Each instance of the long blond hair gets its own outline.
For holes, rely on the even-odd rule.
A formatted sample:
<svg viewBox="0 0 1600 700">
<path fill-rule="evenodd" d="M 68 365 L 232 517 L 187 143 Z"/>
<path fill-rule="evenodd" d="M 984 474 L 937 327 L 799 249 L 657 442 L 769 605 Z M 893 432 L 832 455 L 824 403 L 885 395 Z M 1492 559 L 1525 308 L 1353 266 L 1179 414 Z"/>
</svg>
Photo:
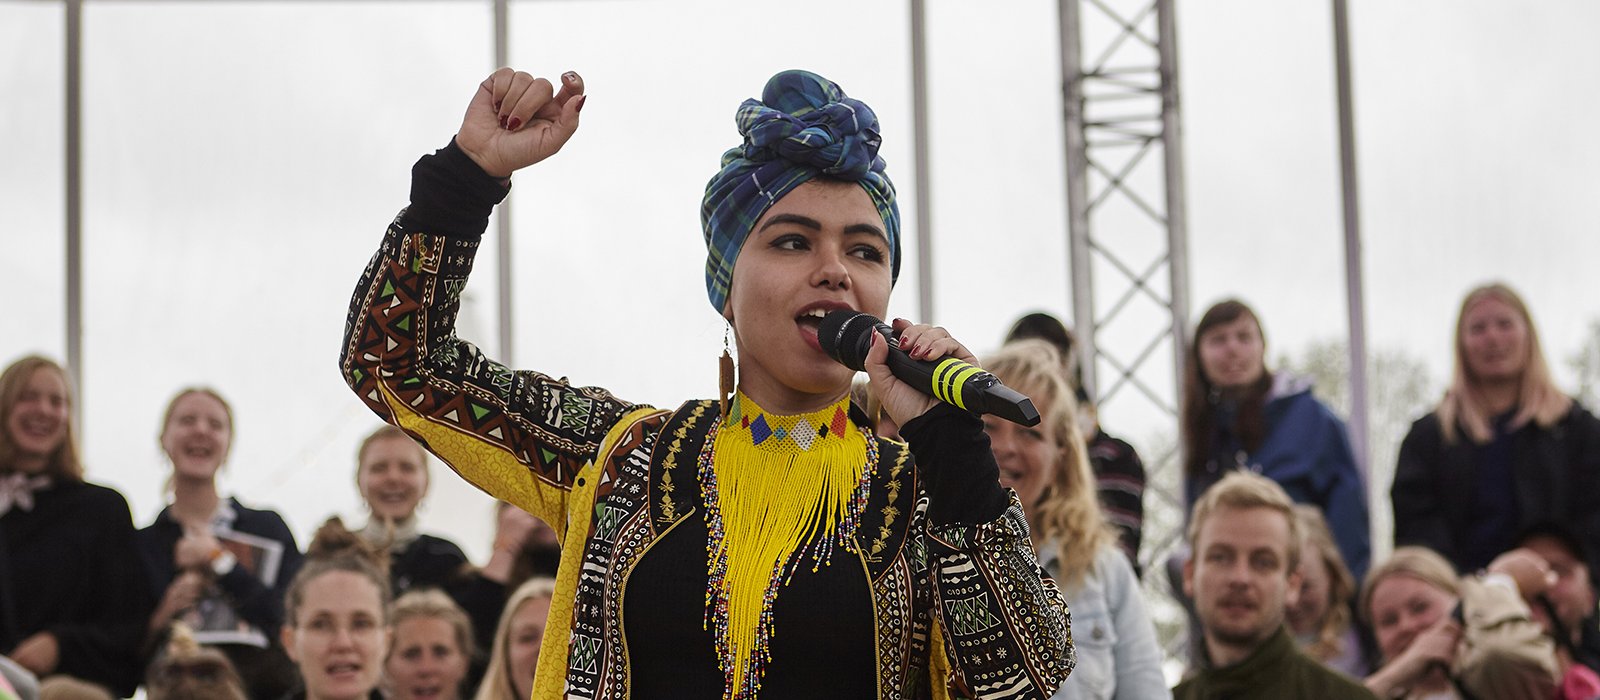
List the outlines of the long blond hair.
<svg viewBox="0 0 1600 700">
<path fill-rule="evenodd" d="M 1328 574 L 1327 609 L 1318 624 L 1317 638 L 1306 647 L 1310 655 L 1324 661 L 1337 658 L 1344 653 L 1344 639 L 1352 620 L 1350 601 L 1356 591 L 1355 582 L 1340 553 L 1320 509 L 1311 504 L 1295 504 L 1293 508 L 1303 539 L 1302 560 L 1313 557 L 1316 563 L 1323 566 Z"/>
<path fill-rule="evenodd" d="M 1076 398 L 1063 373 L 1063 365 L 1055 348 L 1043 340 L 1027 339 L 1009 343 L 985 360 L 984 368 L 998 377 L 1003 383 L 1036 399 L 1041 416 L 1051 427 L 1060 447 L 1053 479 L 1045 487 L 1037 503 L 1023 504 L 1030 517 L 1030 523 L 1045 541 L 1053 540 L 1057 543 L 1062 582 L 1069 586 L 1077 585 L 1093 566 L 1100 548 L 1115 545 L 1116 535 L 1109 525 L 1099 504 L 1095 478 L 1087 458 L 1087 447 L 1078 427 Z"/>
<path fill-rule="evenodd" d="M 515 685 L 511 677 L 510 666 L 507 657 L 510 645 L 511 621 L 519 609 L 529 601 L 542 598 L 553 598 L 555 590 L 555 580 L 547 577 L 535 577 L 523 583 L 509 598 L 501 614 L 495 634 L 490 658 L 482 682 L 473 700 L 527 700 L 516 696 Z M 550 634 L 548 627 L 545 634 Z"/>
<path fill-rule="evenodd" d="M 48 457 L 44 473 L 58 480 L 81 482 L 84 476 L 75 435 L 76 430 L 70 409 L 75 393 L 71 377 L 61 365 L 42 356 L 30 355 L 17 360 L 0 373 L 0 470 L 11 470 L 18 450 L 6 428 L 28 382 L 37 371 L 48 370 L 55 372 L 67 387 L 69 411 L 63 440 Z"/>
<path fill-rule="evenodd" d="M 1494 299 L 1509 306 L 1520 316 L 1526 327 L 1526 356 L 1520 384 L 1517 412 L 1509 426 L 1512 431 L 1534 421 L 1540 428 L 1549 428 L 1568 414 L 1573 401 L 1555 385 L 1530 312 L 1522 298 L 1505 284 L 1496 282 L 1477 287 L 1467 294 L 1459 310 L 1455 334 L 1455 362 L 1451 386 L 1436 409 L 1446 444 L 1454 444 L 1458 439 L 1457 426 L 1464 428 L 1468 439 L 1477 444 L 1486 444 L 1494 438 L 1489 415 L 1465 357 L 1465 318 L 1471 308 L 1482 301 Z"/>
</svg>

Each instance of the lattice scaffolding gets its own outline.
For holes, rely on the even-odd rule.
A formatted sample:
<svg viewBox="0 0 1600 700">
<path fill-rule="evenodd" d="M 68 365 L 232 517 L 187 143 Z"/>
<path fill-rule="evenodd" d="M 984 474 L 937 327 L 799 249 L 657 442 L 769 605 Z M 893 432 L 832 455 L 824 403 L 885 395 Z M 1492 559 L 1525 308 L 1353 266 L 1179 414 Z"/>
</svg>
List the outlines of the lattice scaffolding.
<svg viewBox="0 0 1600 700">
<path fill-rule="evenodd" d="M 1141 449 L 1147 467 L 1146 516 L 1140 560 L 1150 585 L 1163 590 L 1162 564 L 1180 543 L 1184 508 L 1178 462 L 1177 409 L 1189 302 L 1174 13 L 1172 0 L 1059 0 L 1064 97 L 1073 325 L 1084 349 L 1084 382 L 1111 431 L 1144 429 L 1145 433 L 1122 435 Z"/>
</svg>

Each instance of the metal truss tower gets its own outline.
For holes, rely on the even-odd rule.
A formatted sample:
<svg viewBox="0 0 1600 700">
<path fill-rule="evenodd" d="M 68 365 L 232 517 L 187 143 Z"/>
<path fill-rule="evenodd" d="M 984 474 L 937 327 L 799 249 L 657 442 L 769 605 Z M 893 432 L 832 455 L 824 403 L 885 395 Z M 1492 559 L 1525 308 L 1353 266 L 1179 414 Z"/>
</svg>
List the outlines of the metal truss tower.
<svg viewBox="0 0 1600 700">
<path fill-rule="evenodd" d="M 1065 131 L 1072 296 L 1076 332 L 1085 351 L 1082 363 L 1085 386 L 1103 415 L 1141 416 L 1167 438 L 1144 445 L 1147 474 L 1144 535 L 1140 559 L 1151 585 L 1161 589 L 1163 563 L 1181 541 L 1183 502 L 1177 454 L 1177 414 L 1189 304 L 1187 249 L 1173 0 L 1059 0 L 1061 51 L 1065 97 Z"/>
</svg>

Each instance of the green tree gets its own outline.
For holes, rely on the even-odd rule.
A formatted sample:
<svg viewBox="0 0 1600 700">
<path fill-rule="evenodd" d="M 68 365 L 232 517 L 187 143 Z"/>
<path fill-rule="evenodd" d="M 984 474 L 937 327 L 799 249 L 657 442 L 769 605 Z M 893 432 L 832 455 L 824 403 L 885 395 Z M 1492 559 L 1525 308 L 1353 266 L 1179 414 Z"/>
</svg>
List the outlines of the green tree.
<svg viewBox="0 0 1600 700">
<path fill-rule="evenodd" d="M 1389 495 L 1399 448 L 1413 421 L 1430 411 L 1439 395 L 1422 360 L 1400 350 L 1382 349 L 1369 353 L 1368 405 L 1369 446 L 1365 460 L 1368 466 L 1368 500 L 1371 513 L 1374 562 L 1386 556 L 1392 543 L 1392 512 Z M 1298 356 L 1282 356 L 1276 367 L 1312 378 L 1316 395 L 1341 416 L 1348 418 L 1351 404 L 1350 393 L 1348 344 L 1341 340 L 1312 341 Z"/>
<path fill-rule="evenodd" d="M 1577 374 L 1578 390 L 1576 396 L 1581 402 L 1592 409 L 1600 398 L 1600 319 L 1590 321 L 1589 328 L 1580 349 L 1568 359 L 1568 366 Z"/>
</svg>

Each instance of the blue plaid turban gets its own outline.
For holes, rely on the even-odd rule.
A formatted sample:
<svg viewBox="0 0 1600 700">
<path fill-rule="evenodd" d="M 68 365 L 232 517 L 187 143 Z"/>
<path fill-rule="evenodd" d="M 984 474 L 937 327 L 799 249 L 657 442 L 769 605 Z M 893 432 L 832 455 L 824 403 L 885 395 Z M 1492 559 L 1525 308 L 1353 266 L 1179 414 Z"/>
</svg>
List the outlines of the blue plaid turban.
<svg viewBox="0 0 1600 700">
<path fill-rule="evenodd" d="M 893 185 L 884 172 L 885 162 L 877 156 L 881 140 L 876 116 L 868 105 L 847 97 L 838 85 L 809 71 L 792 70 L 779 73 L 769 80 L 760 100 L 746 100 L 737 111 L 736 122 L 745 143 L 722 154 L 722 168 L 708 183 L 700 210 L 708 250 L 706 281 L 710 301 L 720 314 L 726 303 L 735 262 L 742 246 L 757 221 L 772 204 L 798 186 L 819 176 L 858 183 L 867 192 L 882 218 L 890 249 L 892 279 L 897 279 L 900 266 L 899 217 Z"/>
</svg>

